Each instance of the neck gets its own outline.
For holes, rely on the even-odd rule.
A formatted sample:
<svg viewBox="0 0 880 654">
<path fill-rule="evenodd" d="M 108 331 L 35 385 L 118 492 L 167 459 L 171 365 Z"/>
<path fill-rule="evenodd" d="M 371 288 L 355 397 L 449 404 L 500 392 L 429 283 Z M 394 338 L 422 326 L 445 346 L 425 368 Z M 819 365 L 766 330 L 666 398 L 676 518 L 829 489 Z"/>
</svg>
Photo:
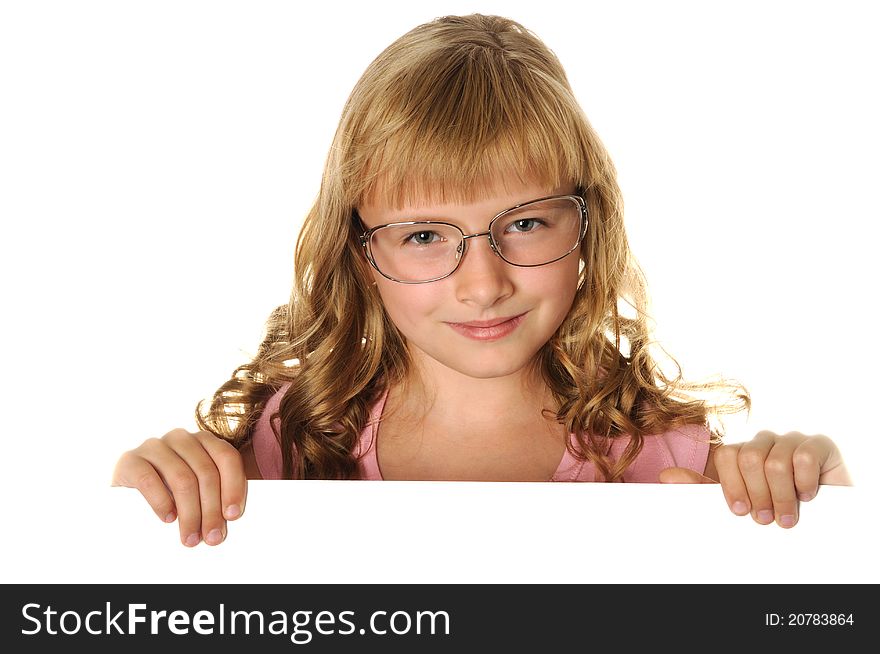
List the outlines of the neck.
<svg viewBox="0 0 880 654">
<path fill-rule="evenodd" d="M 555 423 L 556 403 L 536 364 L 506 376 L 484 379 L 470 377 L 443 365 L 423 354 L 412 353 L 411 359 L 414 364 L 408 378 L 397 389 L 391 389 L 388 401 L 389 407 L 414 425 L 431 425 L 446 430 L 464 432 L 472 431 L 491 432 L 540 423 Z"/>
</svg>

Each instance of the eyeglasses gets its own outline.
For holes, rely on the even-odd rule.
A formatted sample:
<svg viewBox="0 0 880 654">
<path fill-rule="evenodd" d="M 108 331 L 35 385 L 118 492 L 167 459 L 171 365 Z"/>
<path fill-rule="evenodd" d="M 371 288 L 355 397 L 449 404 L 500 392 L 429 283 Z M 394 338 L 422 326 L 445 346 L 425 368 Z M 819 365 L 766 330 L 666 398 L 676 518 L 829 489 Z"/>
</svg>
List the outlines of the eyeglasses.
<svg viewBox="0 0 880 654">
<path fill-rule="evenodd" d="M 440 280 L 453 274 L 459 266 L 464 255 L 468 239 L 487 236 L 492 251 L 508 264 L 520 267 L 534 267 L 546 265 L 562 259 L 578 247 L 585 235 L 588 221 L 585 200 L 577 194 L 546 197 L 520 204 L 499 213 L 491 220 L 486 232 L 467 235 L 457 226 L 443 221 L 409 221 L 384 224 L 366 230 L 360 238 L 370 264 L 383 276 L 395 282 L 410 284 L 426 283 Z"/>
</svg>

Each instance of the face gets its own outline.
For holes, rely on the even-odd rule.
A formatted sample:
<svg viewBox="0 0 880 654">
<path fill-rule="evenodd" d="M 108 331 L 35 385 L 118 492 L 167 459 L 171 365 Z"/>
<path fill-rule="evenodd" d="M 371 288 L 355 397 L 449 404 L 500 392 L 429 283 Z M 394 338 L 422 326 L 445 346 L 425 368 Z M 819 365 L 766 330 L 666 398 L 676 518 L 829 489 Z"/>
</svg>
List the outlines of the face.
<svg viewBox="0 0 880 654">
<path fill-rule="evenodd" d="M 413 357 L 430 365 L 439 364 L 473 378 L 493 378 L 515 374 L 525 369 L 563 321 L 570 310 L 577 287 L 580 247 L 554 263 L 530 268 L 510 265 L 492 251 L 487 236 L 467 239 L 465 253 L 456 271 L 445 279 L 421 284 L 404 284 L 390 280 L 369 267 L 388 315 L 403 335 Z M 520 187 L 514 193 L 503 191 L 490 199 L 467 205 L 450 204 L 406 207 L 401 210 L 376 206 L 357 207 L 362 223 L 367 229 L 382 224 L 414 220 L 440 220 L 456 225 L 467 235 L 487 231 L 489 222 L 498 213 L 513 206 L 542 197 L 576 193 L 574 184 L 555 188 L 532 185 Z"/>
</svg>

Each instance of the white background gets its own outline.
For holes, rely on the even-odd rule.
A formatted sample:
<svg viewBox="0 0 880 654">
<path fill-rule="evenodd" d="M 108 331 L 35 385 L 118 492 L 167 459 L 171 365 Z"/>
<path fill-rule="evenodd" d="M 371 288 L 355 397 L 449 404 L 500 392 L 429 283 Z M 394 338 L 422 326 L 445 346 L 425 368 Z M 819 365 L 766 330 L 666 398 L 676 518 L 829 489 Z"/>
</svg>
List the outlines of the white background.
<svg viewBox="0 0 880 654">
<path fill-rule="evenodd" d="M 876 282 L 878 149 L 876 63 L 880 60 L 870 2 L 504 2 L 11 2 L 0 5 L 0 216 L 2 220 L 2 397 L 6 399 L 2 485 L 5 504 L 0 581 L 812 581 L 880 581 L 869 543 L 876 541 Z M 256 351 L 268 312 L 288 300 L 295 233 L 317 194 L 324 160 L 346 97 L 370 61 L 403 32 L 438 16 L 476 12 L 509 16 L 535 32 L 561 59 L 577 96 L 619 170 L 630 243 L 648 278 L 657 337 L 692 380 L 718 375 L 742 380 L 754 396 L 752 418 L 729 421 L 731 442 L 748 440 L 760 429 L 828 434 L 839 444 L 857 487 L 823 489 L 793 530 L 759 526 L 728 513 L 718 487 L 586 485 L 551 491 L 544 485 L 415 483 L 404 493 L 394 483 L 365 491 L 361 482 L 253 483 L 248 512 L 220 548 L 183 548 L 174 525 L 161 525 L 135 491 L 108 488 L 112 467 L 122 451 L 178 426 L 194 430 L 193 409 Z M 598 549 L 622 555 L 617 565 L 602 566 L 585 554 Z M 281 550 L 285 560 L 311 561 L 307 569 L 278 571 Z"/>
</svg>

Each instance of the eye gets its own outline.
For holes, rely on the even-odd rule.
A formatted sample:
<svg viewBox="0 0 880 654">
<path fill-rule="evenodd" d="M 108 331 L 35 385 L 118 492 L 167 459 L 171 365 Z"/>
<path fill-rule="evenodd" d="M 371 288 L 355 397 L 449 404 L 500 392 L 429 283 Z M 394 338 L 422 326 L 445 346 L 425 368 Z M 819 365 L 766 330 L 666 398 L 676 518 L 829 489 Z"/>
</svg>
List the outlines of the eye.
<svg viewBox="0 0 880 654">
<path fill-rule="evenodd" d="M 510 223 L 505 230 L 505 233 L 527 233 L 533 231 L 540 226 L 545 225 L 544 221 L 534 218 L 527 218 L 525 219 L 518 219 Z"/>
<path fill-rule="evenodd" d="M 425 246 L 444 240 L 437 232 L 429 230 L 421 230 L 408 234 L 403 240 L 403 245 L 409 244 Z"/>
</svg>

